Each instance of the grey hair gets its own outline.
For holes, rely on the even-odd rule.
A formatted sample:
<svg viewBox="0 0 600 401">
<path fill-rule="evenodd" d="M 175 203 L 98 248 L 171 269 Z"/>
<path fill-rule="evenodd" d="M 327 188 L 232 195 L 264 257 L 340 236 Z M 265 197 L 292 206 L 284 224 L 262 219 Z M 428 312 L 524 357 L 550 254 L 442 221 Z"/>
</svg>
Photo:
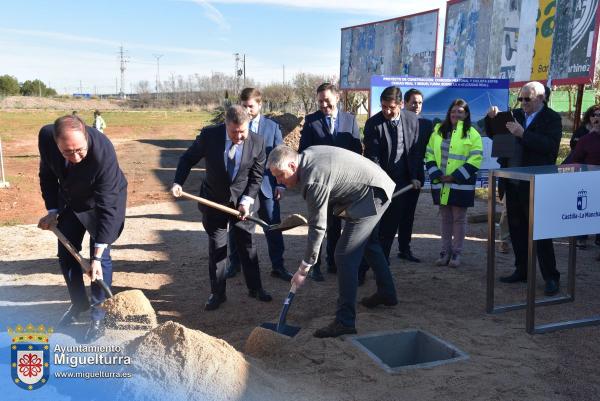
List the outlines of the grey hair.
<svg viewBox="0 0 600 401">
<path fill-rule="evenodd" d="M 523 89 L 527 89 L 532 93 L 534 97 L 543 96 L 545 99 L 545 89 L 544 85 L 539 82 L 535 81 L 533 81 L 526 83 L 522 88 L 523 91 Z"/>
<path fill-rule="evenodd" d="M 288 168 L 288 163 L 293 162 L 298 162 L 299 155 L 297 151 L 290 147 L 284 144 L 282 144 L 274 148 L 270 153 L 267 162 L 267 168 L 273 167 L 279 170 L 282 170 Z"/>
<path fill-rule="evenodd" d="M 225 115 L 225 122 L 232 123 L 237 125 L 241 125 L 249 121 L 250 121 L 250 115 L 246 112 L 245 108 L 240 105 L 233 105 L 227 109 Z"/>
</svg>

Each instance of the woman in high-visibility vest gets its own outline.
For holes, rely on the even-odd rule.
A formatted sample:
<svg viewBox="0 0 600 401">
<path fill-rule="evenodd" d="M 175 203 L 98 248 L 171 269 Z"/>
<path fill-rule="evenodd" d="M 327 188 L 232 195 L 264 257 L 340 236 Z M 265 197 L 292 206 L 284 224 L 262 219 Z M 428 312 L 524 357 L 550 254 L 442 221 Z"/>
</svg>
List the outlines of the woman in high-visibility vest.
<svg viewBox="0 0 600 401">
<path fill-rule="evenodd" d="M 426 166 L 431 182 L 431 191 L 434 203 L 440 206 L 442 246 L 440 256 L 435 263 L 440 266 L 458 267 L 465 237 L 467 224 L 466 216 L 468 207 L 474 206 L 476 174 L 480 167 L 483 156 L 483 149 L 481 137 L 477 130 L 471 126 L 470 110 L 465 100 L 457 99 L 452 102 L 442 123 L 436 125 L 428 143 L 425 156 Z"/>
</svg>

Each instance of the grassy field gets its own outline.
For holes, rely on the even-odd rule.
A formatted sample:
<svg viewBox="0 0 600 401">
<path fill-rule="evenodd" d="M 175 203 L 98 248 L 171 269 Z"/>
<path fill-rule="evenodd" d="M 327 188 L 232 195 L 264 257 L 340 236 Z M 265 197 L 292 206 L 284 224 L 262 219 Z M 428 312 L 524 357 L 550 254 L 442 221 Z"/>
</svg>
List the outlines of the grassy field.
<svg viewBox="0 0 600 401">
<path fill-rule="evenodd" d="M 175 111 L 158 111 L 111 111 L 103 112 L 102 115 L 107 124 L 106 134 L 118 133 L 117 129 L 127 128 L 128 134 L 133 140 L 143 133 L 161 128 L 173 128 L 173 139 L 181 134 L 180 128 L 185 128 L 186 132 L 198 130 L 209 123 L 213 114 L 206 111 L 195 112 Z M 35 137 L 43 125 L 51 123 L 57 118 L 64 115 L 64 111 L 0 111 L 0 138 L 7 143 Z M 93 122 L 93 112 L 83 112 L 79 114 L 90 126 Z"/>
</svg>

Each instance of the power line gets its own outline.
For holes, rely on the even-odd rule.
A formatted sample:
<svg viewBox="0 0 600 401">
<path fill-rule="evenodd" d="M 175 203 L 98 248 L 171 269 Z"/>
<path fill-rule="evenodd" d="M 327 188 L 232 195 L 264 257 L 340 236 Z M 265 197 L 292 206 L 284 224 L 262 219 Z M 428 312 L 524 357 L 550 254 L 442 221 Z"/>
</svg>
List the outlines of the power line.
<svg viewBox="0 0 600 401">
<path fill-rule="evenodd" d="M 158 97 L 160 82 L 160 63 L 159 61 L 162 56 L 163 58 L 163 55 L 161 54 L 159 55 L 157 54 L 152 55 L 156 58 L 156 81 L 155 90 Z"/>
<path fill-rule="evenodd" d="M 121 98 L 125 98 L 124 86 L 125 78 L 126 63 L 129 62 L 129 57 L 126 56 L 124 51 L 123 46 L 120 46 L 119 57 L 120 55 L 120 65 L 121 79 L 120 92 L 119 94 Z"/>
</svg>

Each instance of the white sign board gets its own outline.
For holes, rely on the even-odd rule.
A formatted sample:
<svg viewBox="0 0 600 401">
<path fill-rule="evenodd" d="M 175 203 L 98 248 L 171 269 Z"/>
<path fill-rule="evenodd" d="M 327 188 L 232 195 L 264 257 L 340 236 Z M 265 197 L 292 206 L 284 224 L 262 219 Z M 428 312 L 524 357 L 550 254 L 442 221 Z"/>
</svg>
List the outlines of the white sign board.
<svg viewBox="0 0 600 401">
<path fill-rule="evenodd" d="M 534 231 L 533 236 L 534 240 L 600 233 L 600 171 L 586 171 L 584 172 L 538 175 L 535 178 L 534 205 Z"/>
</svg>

